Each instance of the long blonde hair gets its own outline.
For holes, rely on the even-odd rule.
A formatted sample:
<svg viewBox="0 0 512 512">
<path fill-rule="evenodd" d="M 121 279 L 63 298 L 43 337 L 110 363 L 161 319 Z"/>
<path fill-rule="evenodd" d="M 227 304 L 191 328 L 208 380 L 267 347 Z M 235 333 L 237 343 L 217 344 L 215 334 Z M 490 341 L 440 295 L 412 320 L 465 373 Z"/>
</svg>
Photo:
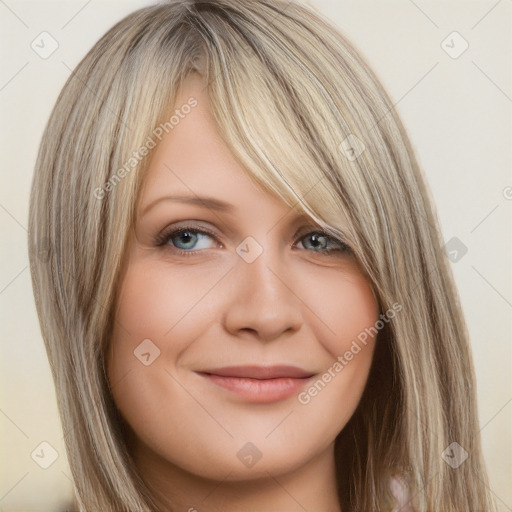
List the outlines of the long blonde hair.
<svg viewBox="0 0 512 512">
<path fill-rule="evenodd" d="M 415 511 L 493 510 L 481 453 L 476 404 L 475 381 L 466 327 L 429 194 L 402 124 L 387 93 L 357 51 L 326 19 L 297 3 L 280 0 L 181 0 L 139 9 L 116 24 L 91 49 L 70 76 L 57 101 L 43 135 L 32 184 L 29 218 L 30 267 L 40 324 L 53 375 L 80 511 L 149 511 L 157 509 L 126 448 L 122 426 L 111 395 L 105 369 L 105 358 L 115 316 L 116 293 L 142 181 L 151 156 L 130 160 L 179 105 L 175 105 L 176 92 L 191 71 L 204 75 L 212 111 L 224 139 L 252 180 L 293 207 L 300 208 L 335 236 L 342 229 L 373 286 L 383 312 L 398 302 L 403 310 L 380 331 L 366 390 L 353 417 L 336 439 L 336 469 L 342 510 L 391 510 L 388 487 L 391 475 L 407 478 Z M 455 441 L 470 455 L 457 469 L 448 465 L 440 454 Z"/>
</svg>

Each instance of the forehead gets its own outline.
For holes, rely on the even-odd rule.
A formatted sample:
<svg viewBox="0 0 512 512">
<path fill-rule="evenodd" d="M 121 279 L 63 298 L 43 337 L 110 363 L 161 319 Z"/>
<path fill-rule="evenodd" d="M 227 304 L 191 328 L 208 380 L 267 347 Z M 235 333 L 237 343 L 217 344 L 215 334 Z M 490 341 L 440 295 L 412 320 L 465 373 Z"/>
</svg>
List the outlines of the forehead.
<svg viewBox="0 0 512 512">
<path fill-rule="evenodd" d="M 221 137 L 209 107 L 208 97 L 204 87 L 204 83 L 200 75 L 192 74 L 184 83 L 177 96 L 174 106 L 174 112 L 178 110 L 178 122 L 164 134 L 161 140 L 153 150 L 149 166 L 144 177 L 139 205 L 140 216 L 166 196 L 179 197 L 182 204 L 206 205 L 218 211 L 231 212 L 241 209 L 258 211 L 265 207 L 280 208 L 283 212 L 291 210 L 280 198 L 262 189 L 246 172 Z M 180 107 L 188 103 L 191 97 L 195 99 L 195 106 L 185 110 L 186 114 L 180 111 Z M 306 217 L 298 211 L 299 216 Z"/>
</svg>

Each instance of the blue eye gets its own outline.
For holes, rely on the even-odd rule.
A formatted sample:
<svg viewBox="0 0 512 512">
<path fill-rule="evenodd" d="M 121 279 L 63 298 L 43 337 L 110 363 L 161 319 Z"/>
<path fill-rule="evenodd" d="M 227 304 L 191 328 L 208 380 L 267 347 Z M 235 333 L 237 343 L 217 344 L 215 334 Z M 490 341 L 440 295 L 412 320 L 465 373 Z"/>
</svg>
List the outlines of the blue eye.
<svg viewBox="0 0 512 512">
<path fill-rule="evenodd" d="M 208 239 L 212 239 L 220 243 L 215 235 L 206 230 L 197 228 L 190 226 L 185 226 L 179 228 L 166 230 L 155 239 L 155 244 L 178 255 L 184 255 L 189 256 L 193 255 L 202 249 L 206 249 L 210 248 L 207 244 Z"/>
<path fill-rule="evenodd" d="M 202 240 L 204 243 L 204 238 L 212 237 L 211 235 L 203 231 L 192 229 L 181 229 L 178 231 L 172 232 L 169 237 L 169 240 L 172 240 L 175 247 L 180 250 L 199 249 L 209 248 L 207 247 L 197 247 L 198 243 L 200 246 Z"/>
<path fill-rule="evenodd" d="M 159 235 L 155 241 L 156 246 L 165 246 L 165 248 L 178 255 L 193 255 L 201 250 L 212 248 L 208 246 L 208 239 L 214 240 L 217 244 L 222 245 L 214 234 L 206 230 L 197 228 L 190 226 L 187 226 L 176 229 L 171 229 Z M 329 255 L 333 253 L 347 253 L 351 251 L 350 247 L 343 242 L 322 231 L 315 230 L 299 236 L 299 242 L 309 239 L 312 243 L 301 244 L 307 250 L 325 255 Z"/>
<path fill-rule="evenodd" d="M 322 231 L 312 231 L 302 236 L 300 240 L 309 240 L 313 241 L 312 246 L 312 250 L 315 252 L 321 252 L 324 254 L 330 254 L 333 252 L 345 252 L 349 251 L 349 247 L 343 242 L 329 235 Z M 328 247 L 330 243 L 336 247 Z"/>
</svg>

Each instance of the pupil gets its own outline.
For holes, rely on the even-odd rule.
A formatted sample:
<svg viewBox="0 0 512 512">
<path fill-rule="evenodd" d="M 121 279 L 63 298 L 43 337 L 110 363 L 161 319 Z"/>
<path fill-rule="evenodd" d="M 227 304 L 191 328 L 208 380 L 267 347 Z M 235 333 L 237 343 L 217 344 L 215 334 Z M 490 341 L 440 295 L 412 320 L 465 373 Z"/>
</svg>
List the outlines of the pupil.
<svg viewBox="0 0 512 512">
<path fill-rule="evenodd" d="M 319 244 L 319 238 L 322 238 L 320 235 L 320 237 L 316 234 L 312 234 L 314 235 L 311 235 L 311 239 L 315 241 L 315 243 L 313 244 L 315 248 L 317 248 L 319 247 L 318 242 Z"/>
<path fill-rule="evenodd" d="M 186 231 L 182 233 L 181 236 L 182 242 L 184 238 L 184 244 L 191 241 L 192 236 L 191 236 L 190 232 Z M 185 240 L 188 238 L 190 240 Z"/>
</svg>

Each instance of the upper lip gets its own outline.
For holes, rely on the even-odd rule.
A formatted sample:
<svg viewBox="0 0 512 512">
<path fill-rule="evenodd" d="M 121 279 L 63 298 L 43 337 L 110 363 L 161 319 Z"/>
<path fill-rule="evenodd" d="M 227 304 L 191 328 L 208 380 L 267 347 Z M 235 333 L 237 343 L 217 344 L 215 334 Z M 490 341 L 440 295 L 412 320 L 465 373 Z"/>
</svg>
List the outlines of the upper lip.
<svg viewBox="0 0 512 512">
<path fill-rule="evenodd" d="M 265 379 L 286 378 L 308 378 L 316 374 L 308 371 L 296 366 L 288 365 L 258 366 L 259 365 L 240 365 L 203 370 L 198 372 L 199 373 L 209 374 L 221 376 L 243 378 Z"/>
</svg>

